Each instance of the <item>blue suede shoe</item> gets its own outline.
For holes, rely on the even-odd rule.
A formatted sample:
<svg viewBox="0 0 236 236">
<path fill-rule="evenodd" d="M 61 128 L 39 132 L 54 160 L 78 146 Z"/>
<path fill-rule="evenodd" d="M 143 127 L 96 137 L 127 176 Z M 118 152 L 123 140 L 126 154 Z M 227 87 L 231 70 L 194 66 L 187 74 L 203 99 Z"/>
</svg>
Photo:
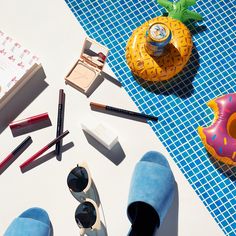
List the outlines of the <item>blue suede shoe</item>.
<svg viewBox="0 0 236 236">
<path fill-rule="evenodd" d="M 50 236 L 51 232 L 51 225 L 49 217 L 46 211 L 40 208 L 31 208 L 25 211 L 15 219 L 13 221 L 9 226 L 4 234 L 4 236 Z"/>
<path fill-rule="evenodd" d="M 174 197 L 175 191 L 175 180 L 169 165 L 166 159 L 162 154 L 158 152 L 151 151 L 146 153 L 136 165 L 133 174 L 131 182 L 128 203 L 127 214 L 132 226 L 127 236 L 153 236 L 156 230 L 160 225 L 163 221 L 164 218 L 172 203 Z"/>
</svg>

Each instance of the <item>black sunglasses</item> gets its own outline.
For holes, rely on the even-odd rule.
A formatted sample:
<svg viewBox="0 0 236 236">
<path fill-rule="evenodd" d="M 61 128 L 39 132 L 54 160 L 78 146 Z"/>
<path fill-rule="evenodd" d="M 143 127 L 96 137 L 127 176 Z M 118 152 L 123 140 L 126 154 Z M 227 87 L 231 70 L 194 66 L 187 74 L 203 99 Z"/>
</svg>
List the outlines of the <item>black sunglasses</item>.
<svg viewBox="0 0 236 236">
<path fill-rule="evenodd" d="M 78 166 L 73 169 L 72 169 L 67 178 L 67 184 L 72 194 L 77 200 L 81 202 L 79 206 L 77 208 L 75 214 L 75 219 L 78 225 L 81 230 L 80 234 L 84 234 L 85 230 L 85 229 L 98 230 L 100 229 L 100 218 L 99 216 L 97 204 L 91 199 L 86 197 L 86 194 L 91 187 L 92 185 L 92 181 L 90 173 L 86 164 L 81 164 L 83 165 Z"/>
</svg>

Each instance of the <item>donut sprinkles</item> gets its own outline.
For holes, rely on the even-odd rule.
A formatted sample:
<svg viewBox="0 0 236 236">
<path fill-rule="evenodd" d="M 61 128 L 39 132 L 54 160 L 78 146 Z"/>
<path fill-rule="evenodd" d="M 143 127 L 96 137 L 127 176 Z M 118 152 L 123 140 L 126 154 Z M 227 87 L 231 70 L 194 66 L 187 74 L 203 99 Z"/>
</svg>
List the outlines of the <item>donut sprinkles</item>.
<svg viewBox="0 0 236 236">
<path fill-rule="evenodd" d="M 212 124 L 208 127 L 199 127 L 198 130 L 199 134 L 204 145 L 208 152 L 215 158 L 221 162 L 230 165 L 236 166 L 236 93 L 228 94 L 217 98 L 207 103 L 208 106 L 213 110 L 214 114 L 214 119 Z"/>
</svg>

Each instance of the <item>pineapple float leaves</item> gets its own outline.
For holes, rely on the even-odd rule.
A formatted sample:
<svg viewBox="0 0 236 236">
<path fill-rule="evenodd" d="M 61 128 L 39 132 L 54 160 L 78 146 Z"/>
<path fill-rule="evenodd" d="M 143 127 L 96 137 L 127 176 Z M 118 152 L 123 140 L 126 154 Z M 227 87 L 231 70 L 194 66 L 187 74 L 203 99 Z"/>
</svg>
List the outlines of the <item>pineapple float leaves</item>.
<svg viewBox="0 0 236 236">
<path fill-rule="evenodd" d="M 180 0 L 176 2 L 171 2 L 167 0 L 157 0 L 158 3 L 165 8 L 168 12 L 168 16 L 181 21 L 184 23 L 185 23 L 190 20 L 200 21 L 202 20 L 202 16 L 199 14 L 195 12 L 188 10 L 188 6 L 189 7 L 193 5 L 197 3 L 196 2 L 195 0 Z"/>
</svg>

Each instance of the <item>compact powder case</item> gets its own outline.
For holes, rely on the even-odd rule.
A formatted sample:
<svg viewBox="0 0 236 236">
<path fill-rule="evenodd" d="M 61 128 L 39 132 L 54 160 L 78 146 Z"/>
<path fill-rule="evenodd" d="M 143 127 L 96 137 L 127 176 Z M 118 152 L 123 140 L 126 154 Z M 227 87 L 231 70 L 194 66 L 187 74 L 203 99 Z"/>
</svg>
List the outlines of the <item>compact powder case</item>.
<svg viewBox="0 0 236 236">
<path fill-rule="evenodd" d="M 84 43 L 80 57 L 78 60 L 67 75 L 65 79 L 66 84 L 68 84 L 77 89 L 85 94 L 88 94 L 90 90 L 93 86 L 98 77 L 103 69 L 109 50 L 105 47 L 97 42 L 89 38 L 86 38 Z"/>
</svg>

